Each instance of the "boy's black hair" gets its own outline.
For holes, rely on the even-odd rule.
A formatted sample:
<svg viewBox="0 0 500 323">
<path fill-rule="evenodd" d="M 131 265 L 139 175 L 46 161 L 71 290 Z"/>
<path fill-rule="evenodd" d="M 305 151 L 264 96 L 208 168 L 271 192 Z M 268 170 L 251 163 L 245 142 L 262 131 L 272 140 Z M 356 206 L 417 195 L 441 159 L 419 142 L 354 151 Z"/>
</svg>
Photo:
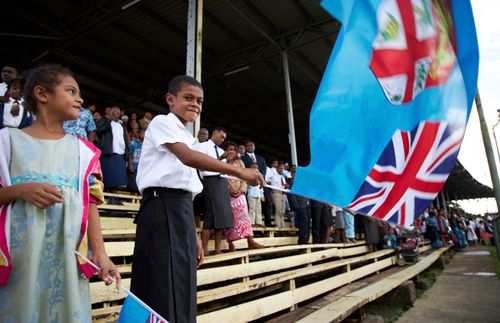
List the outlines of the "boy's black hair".
<svg viewBox="0 0 500 323">
<path fill-rule="evenodd" d="M 223 127 L 217 126 L 219 127 L 215 127 L 212 131 L 212 136 L 214 132 L 222 132 L 227 133 L 227 132 Z"/>
<path fill-rule="evenodd" d="M 73 73 L 69 70 L 70 69 L 59 64 L 44 64 L 31 70 L 28 75 L 24 86 L 23 95 L 25 101 L 24 106 L 29 111 L 36 112 L 37 102 L 34 93 L 33 94 L 35 86 L 41 86 L 50 92 L 61 82 L 61 76 L 69 76 L 74 77 Z"/>
<path fill-rule="evenodd" d="M 177 75 L 179 76 L 175 76 L 169 83 L 168 93 L 169 91 L 169 93 L 175 96 L 181 89 L 184 85 L 191 85 L 203 89 L 201 83 L 194 78 L 190 76 L 186 75 Z"/>
</svg>

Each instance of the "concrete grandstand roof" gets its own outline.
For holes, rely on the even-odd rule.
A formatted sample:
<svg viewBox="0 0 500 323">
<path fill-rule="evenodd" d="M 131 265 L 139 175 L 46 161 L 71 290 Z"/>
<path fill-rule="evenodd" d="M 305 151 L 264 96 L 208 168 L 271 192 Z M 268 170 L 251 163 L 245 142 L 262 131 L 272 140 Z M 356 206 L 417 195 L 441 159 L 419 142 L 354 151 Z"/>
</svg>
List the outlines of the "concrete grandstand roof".
<svg viewBox="0 0 500 323">
<path fill-rule="evenodd" d="M 321 8 L 318 0 L 204 0 L 202 82 L 206 93 L 201 126 L 209 128 L 222 125 L 229 131 L 229 139 L 239 142 L 249 138 L 256 141 L 257 151 L 265 156 L 290 160 L 285 91 L 280 50 L 275 43 L 287 50 L 289 57 L 298 157 L 303 165 L 309 161 L 309 111 L 341 25 Z M 69 66 L 76 75 L 86 103 L 97 103 L 100 108 L 117 103 L 128 111 L 162 113 L 168 111 L 164 99 L 168 80 L 178 74 L 184 74 L 186 66 L 186 37 L 188 4 L 186 0 L 101 0 L 97 1 L 83 0 L 70 1 L 54 0 L 50 1 L 3 1 L 0 5 L 2 16 L 0 36 L 3 45 L 0 54 L 0 62 L 16 62 L 23 70 L 43 62 L 57 62 Z M 447 190 L 465 196 L 487 195 L 493 192 L 479 186 L 459 163 L 446 185 Z M 272 38 L 266 38 L 237 12 L 242 13 Z"/>
</svg>

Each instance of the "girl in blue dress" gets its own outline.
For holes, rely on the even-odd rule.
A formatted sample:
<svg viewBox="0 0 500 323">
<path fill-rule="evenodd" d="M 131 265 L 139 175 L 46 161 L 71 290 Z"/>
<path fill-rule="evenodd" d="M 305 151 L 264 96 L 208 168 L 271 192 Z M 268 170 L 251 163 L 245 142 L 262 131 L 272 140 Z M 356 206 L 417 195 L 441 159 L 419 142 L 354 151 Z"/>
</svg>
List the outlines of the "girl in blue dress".
<svg viewBox="0 0 500 323">
<path fill-rule="evenodd" d="M 99 276 L 108 285 L 113 283 L 108 276 L 115 277 L 118 288 L 120 276 L 116 268 L 105 253 L 97 208 L 97 204 L 102 200 L 102 187 L 99 181 L 99 150 L 87 141 L 64 133 L 63 121 L 77 119 L 83 102 L 77 83 L 69 70 L 59 65 L 52 64 L 39 67 L 31 71 L 25 86 L 25 106 L 36 114 L 36 120 L 30 127 L 22 129 L 1 129 L 0 137 L 0 322 L 91 322 L 91 309 L 88 278 L 96 272 L 88 263 L 74 255 L 76 250 L 92 259 L 101 269 Z"/>
</svg>

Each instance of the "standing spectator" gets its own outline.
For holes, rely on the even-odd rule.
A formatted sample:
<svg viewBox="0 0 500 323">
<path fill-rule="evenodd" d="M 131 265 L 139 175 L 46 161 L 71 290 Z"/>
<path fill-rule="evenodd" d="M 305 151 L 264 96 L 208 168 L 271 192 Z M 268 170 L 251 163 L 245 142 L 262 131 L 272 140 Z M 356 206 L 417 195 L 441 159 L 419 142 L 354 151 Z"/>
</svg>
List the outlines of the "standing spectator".
<svg viewBox="0 0 500 323">
<path fill-rule="evenodd" d="M 299 232 L 298 244 L 307 244 L 309 241 L 311 224 L 310 201 L 309 199 L 300 195 L 288 194 L 287 197 L 290 203 L 291 208 L 295 215 L 296 219 L 294 222 L 298 228 Z M 294 177 L 295 173 L 293 171 L 291 179 L 289 182 L 290 188 L 293 187 Z"/>
<path fill-rule="evenodd" d="M 429 216 L 424 220 L 426 221 L 427 233 L 431 242 L 431 244 L 432 248 L 437 249 L 441 248 L 442 245 L 439 237 L 438 222 L 435 211 L 433 210 L 428 211 Z"/>
<path fill-rule="evenodd" d="M 478 238 L 475 232 L 475 222 L 472 220 L 466 220 L 467 230 L 467 238 L 468 242 L 470 245 L 474 245 L 478 240 Z"/>
<path fill-rule="evenodd" d="M 118 106 L 113 106 L 110 110 L 109 117 L 100 118 L 96 126 L 96 131 L 98 138 L 98 146 L 101 150 L 102 154 L 100 159 L 103 175 L 103 180 L 106 187 L 112 192 L 116 192 L 117 187 L 122 186 L 126 186 L 128 182 L 127 169 L 131 172 L 133 171 L 128 148 L 129 145 L 127 132 L 124 126 L 119 122 L 120 110 Z"/>
<path fill-rule="evenodd" d="M 261 156 L 255 153 L 255 144 L 252 140 L 248 140 L 245 145 L 246 152 L 241 158 L 245 165 L 248 169 L 252 163 L 257 163 L 259 171 L 266 179 L 267 168 L 265 159 Z M 264 216 L 265 226 L 270 227 L 272 226 L 271 217 L 271 205 L 272 201 L 271 194 L 271 189 L 264 187 L 264 201 L 262 204 L 262 211 Z"/>
<path fill-rule="evenodd" d="M 127 122 L 127 130 L 128 132 L 132 132 L 135 126 L 137 125 L 137 128 L 139 128 L 139 125 L 137 119 L 137 114 L 134 112 L 133 111 L 130 115 L 130 117 Z"/>
<path fill-rule="evenodd" d="M 331 213 L 328 207 L 328 205 L 322 202 L 311 199 L 310 204 L 311 208 L 312 232 L 313 243 L 315 244 L 328 242 L 328 232 L 331 225 L 332 219 Z"/>
<path fill-rule="evenodd" d="M 63 125 L 64 131 L 68 134 L 74 135 L 80 138 L 87 139 L 91 142 L 94 142 L 96 138 L 95 132 L 96 128 L 94 120 L 92 115 L 90 111 L 80 106 L 79 118 L 76 120 L 70 120 L 64 121 Z"/>
<path fill-rule="evenodd" d="M 24 99 L 22 98 L 21 83 L 19 79 L 15 79 L 10 82 L 8 88 L 10 96 L 6 103 L 0 102 L 0 129 L 5 128 L 3 127 L 19 128 L 19 129 L 30 126 L 32 123 L 32 116 L 30 112 L 24 107 Z"/>
<path fill-rule="evenodd" d="M 145 131 L 142 129 L 140 129 L 135 137 L 131 141 L 129 146 L 129 150 L 130 156 L 133 172 L 129 173 L 128 184 L 128 189 L 132 192 L 138 193 L 139 191 L 136 182 L 136 175 L 141 154 Z"/>
<path fill-rule="evenodd" d="M 247 187 L 247 183 L 245 181 L 238 179 L 228 179 L 228 188 L 231 198 L 231 207 L 233 219 L 233 227 L 229 229 L 224 230 L 226 239 L 229 245 L 229 251 L 235 251 L 233 241 L 239 240 L 245 238 L 247 239 L 248 249 L 256 249 L 263 248 L 263 245 L 258 244 L 253 238 L 253 233 L 252 224 L 249 217 L 247 201 L 245 195 Z M 236 148 L 236 143 L 228 142 L 226 146 L 227 162 L 228 163 L 235 167 L 245 168 L 243 162 L 237 157 Z"/>
<path fill-rule="evenodd" d="M 275 223 L 276 227 L 281 228 L 285 227 L 284 213 L 285 215 L 285 203 L 286 193 L 278 190 L 272 190 L 272 197 L 275 208 Z M 285 179 L 283 175 L 284 168 L 284 164 L 278 165 L 276 173 L 272 175 L 270 179 L 271 185 L 279 188 L 286 189 L 288 186 Z"/>
<path fill-rule="evenodd" d="M 261 202 L 263 201 L 264 197 L 263 189 L 258 186 L 248 186 L 247 191 L 247 195 L 249 210 L 249 216 L 253 225 L 262 227 L 263 225 L 262 217 Z M 253 163 L 250 168 L 258 169 L 257 163 Z"/>
<path fill-rule="evenodd" d="M 206 207 L 205 206 L 205 198 L 203 190 L 200 194 L 196 195 L 196 196 L 193 201 L 193 205 L 195 220 L 196 227 L 200 227 L 201 223 L 202 216 L 204 215 Z M 205 128 L 200 128 L 197 135 L 197 144 L 202 143 L 207 141 L 209 137 L 209 131 Z M 197 171 L 198 173 L 199 175 L 199 171 Z"/>
<path fill-rule="evenodd" d="M 206 142 L 209 138 L 209 131 L 205 128 L 200 128 L 197 135 L 198 142 L 201 143 Z"/>
<path fill-rule="evenodd" d="M 92 114 L 94 114 L 96 112 L 96 108 L 97 108 L 95 104 L 90 104 L 88 107 L 89 112 Z"/>
<path fill-rule="evenodd" d="M 16 67 L 12 64 L 6 64 L 2 69 L 1 75 L 2 83 L 0 83 L 0 101 L 3 102 L 7 102 L 10 96 L 8 89 L 8 85 L 9 85 L 11 81 L 18 78 L 18 72 Z"/>
<path fill-rule="evenodd" d="M 335 219 L 335 235 L 341 242 L 345 243 L 347 242 L 346 233 L 346 227 L 343 214 L 343 209 L 339 207 L 332 205 L 331 204 L 331 209 L 332 215 Z"/>
<path fill-rule="evenodd" d="M 238 144 L 237 153 L 238 151 L 238 157 L 241 158 L 245 155 L 246 149 L 244 144 Z"/>
<path fill-rule="evenodd" d="M 93 113 L 93 117 L 94 123 L 96 123 L 101 119 L 101 115 L 100 112 L 97 111 Z"/>
<path fill-rule="evenodd" d="M 266 175 L 266 166 L 265 159 L 261 156 L 255 153 L 255 143 L 252 141 L 247 141 L 245 145 L 246 149 L 246 153 L 241 158 L 245 165 L 245 167 L 249 168 L 250 167 L 252 163 L 257 163 L 258 165 L 259 172 L 264 176 Z"/>
<path fill-rule="evenodd" d="M 145 113 L 142 119 L 139 120 L 139 124 L 141 128 L 142 129 L 147 130 L 148 126 L 152 119 L 152 115 L 151 112 L 145 112 Z"/>
<path fill-rule="evenodd" d="M 356 242 L 355 235 L 355 216 L 345 209 L 343 210 L 343 214 L 345 225 L 345 229 L 346 237 L 348 242 Z"/>
<path fill-rule="evenodd" d="M 370 253 L 376 251 L 377 251 L 377 245 L 379 244 L 380 240 L 378 223 L 377 222 L 373 217 L 369 216 L 365 216 L 364 219 L 365 235 L 366 243 L 368 247 L 368 252 Z"/>
<path fill-rule="evenodd" d="M 233 219 L 231 207 L 230 195 L 227 186 L 227 181 L 221 177 L 219 172 L 209 171 L 200 171 L 203 181 L 204 188 L 203 193 L 205 197 L 205 210 L 202 234 L 202 245 L 205 255 L 208 255 L 208 242 L 210 238 L 212 229 L 215 233 L 215 254 L 221 254 L 221 244 L 222 234 L 224 229 L 229 229 L 233 227 L 232 219 Z M 226 137 L 226 132 L 223 128 L 217 127 L 213 131 L 210 139 L 203 143 L 198 144 L 197 150 L 211 157 L 220 161 L 228 157 L 228 155 L 236 152 L 230 153 L 226 152 L 220 148 Z"/>
</svg>

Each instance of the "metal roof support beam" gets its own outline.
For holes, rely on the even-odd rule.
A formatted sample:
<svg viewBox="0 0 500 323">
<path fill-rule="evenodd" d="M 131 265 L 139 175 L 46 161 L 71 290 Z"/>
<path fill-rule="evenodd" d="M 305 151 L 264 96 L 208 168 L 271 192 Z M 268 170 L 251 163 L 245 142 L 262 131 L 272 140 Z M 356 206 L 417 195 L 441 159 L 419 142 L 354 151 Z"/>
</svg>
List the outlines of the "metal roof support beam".
<svg viewBox="0 0 500 323">
<path fill-rule="evenodd" d="M 493 151 L 492 144 L 487 125 L 485 121 L 484 114 L 482 107 L 479 91 L 477 91 L 475 98 L 476 107 L 478 112 L 483 140 L 484 145 L 489 166 L 491 178 L 497 206 L 497 212 L 500 212 L 500 185 L 498 171 L 496 166 L 494 153 Z"/>
<path fill-rule="evenodd" d="M 293 111 L 292 97 L 291 93 L 290 80 L 289 68 L 287 51 L 283 49 L 282 53 L 283 69 L 284 73 L 285 85 L 286 98 L 287 108 L 288 121 L 289 131 L 289 141 L 291 148 L 291 153 L 292 163 L 296 165 L 298 164 L 297 152 L 296 143 L 294 122 Z"/>
<path fill-rule="evenodd" d="M 202 70 L 202 55 L 203 15 L 203 0 L 189 0 L 188 5 L 187 34 L 187 39 L 186 74 L 191 76 L 198 80 L 201 84 Z M 188 128 L 193 134 L 195 137 L 198 131 L 199 132 L 201 120 L 199 115 L 193 124 L 188 126 Z"/>
</svg>

